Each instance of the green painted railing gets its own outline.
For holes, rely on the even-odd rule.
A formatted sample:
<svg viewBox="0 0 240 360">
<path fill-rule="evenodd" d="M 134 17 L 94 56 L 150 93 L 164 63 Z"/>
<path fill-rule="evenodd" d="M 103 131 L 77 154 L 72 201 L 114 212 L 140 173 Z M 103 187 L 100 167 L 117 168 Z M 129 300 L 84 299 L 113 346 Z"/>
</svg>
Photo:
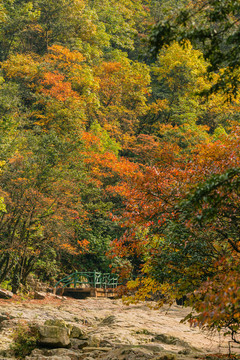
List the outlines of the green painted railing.
<svg viewBox="0 0 240 360">
<path fill-rule="evenodd" d="M 69 275 L 60 280 L 55 284 L 55 288 L 59 286 L 63 287 L 70 287 L 72 284 L 75 289 L 78 285 L 89 285 L 90 287 L 97 288 L 116 288 L 118 285 L 118 276 L 113 274 L 108 273 L 104 273 L 93 271 L 95 272 L 76 272 Z"/>
</svg>

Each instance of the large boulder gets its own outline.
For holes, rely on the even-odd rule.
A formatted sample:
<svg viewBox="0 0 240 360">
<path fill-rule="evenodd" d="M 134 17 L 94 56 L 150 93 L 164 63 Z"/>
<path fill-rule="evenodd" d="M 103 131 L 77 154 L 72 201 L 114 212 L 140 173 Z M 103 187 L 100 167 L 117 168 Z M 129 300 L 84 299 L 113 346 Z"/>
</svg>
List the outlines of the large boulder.
<svg viewBox="0 0 240 360">
<path fill-rule="evenodd" d="M 14 294 L 10 291 L 4 289 L 0 289 L 0 298 L 3 299 L 8 299 L 12 298 Z"/>
<path fill-rule="evenodd" d="M 39 340 L 38 341 L 39 345 L 52 348 L 66 348 L 70 346 L 69 330 L 67 328 L 58 326 L 44 325 L 38 325 Z"/>
<path fill-rule="evenodd" d="M 44 323 L 44 325 L 55 326 L 66 328 L 68 328 L 68 324 L 65 324 L 67 323 L 63 320 L 59 319 L 48 319 L 50 320 L 46 320 Z M 70 330 L 68 330 L 69 332 L 70 335 Z"/>
</svg>

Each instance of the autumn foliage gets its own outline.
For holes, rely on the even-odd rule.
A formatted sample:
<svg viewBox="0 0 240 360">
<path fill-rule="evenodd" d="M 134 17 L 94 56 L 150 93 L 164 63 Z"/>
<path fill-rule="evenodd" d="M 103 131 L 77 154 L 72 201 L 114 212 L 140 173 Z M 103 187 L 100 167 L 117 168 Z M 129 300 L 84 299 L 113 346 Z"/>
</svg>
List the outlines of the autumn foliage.
<svg viewBox="0 0 240 360">
<path fill-rule="evenodd" d="M 137 301 L 149 298 L 158 300 L 159 306 L 183 297 L 194 311 L 187 317 L 191 324 L 219 330 L 225 328 L 236 342 L 240 323 L 239 243 L 239 184 L 240 160 L 239 93 L 234 86 L 234 97 L 230 100 L 224 88 L 218 86 L 225 74 L 231 74 L 231 66 L 208 74 L 212 58 L 208 59 L 196 42 L 192 43 L 189 37 L 169 39 L 169 43 L 162 46 L 154 60 L 147 52 L 146 41 L 150 32 L 149 26 L 165 17 L 166 7 L 172 10 L 179 5 L 177 0 L 167 2 L 122 0 L 116 1 L 56 0 L 6 1 L 0 5 L 0 282 L 16 291 L 25 285 L 28 274 L 32 273 L 52 285 L 60 278 L 74 271 L 114 271 L 120 276 L 127 301 Z M 239 70 L 234 66 L 234 79 L 239 78 Z M 211 12 L 218 5 L 212 2 Z"/>
</svg>

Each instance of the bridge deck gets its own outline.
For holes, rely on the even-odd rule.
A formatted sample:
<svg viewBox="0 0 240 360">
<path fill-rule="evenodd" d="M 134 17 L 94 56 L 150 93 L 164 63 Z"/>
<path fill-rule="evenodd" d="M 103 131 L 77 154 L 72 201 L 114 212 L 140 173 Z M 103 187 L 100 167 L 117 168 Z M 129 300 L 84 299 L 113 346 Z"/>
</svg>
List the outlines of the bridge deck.
<svg viewBox="0 0 240 360">
<path fill-rule="evenodd" d="M 116 289 L 112 288 L 113 289 L 107 288 L 109 289 L 97 288 L 80 288 L 62 287 L 58 287 L 60 288 L 56 288 L 56 294 L 59 295 L 63 296 L 67 296 L 78 299 L 84 299 L 87 297 L 96 297 L 96 298 L 100 297 L 115 298 L 117 297 L 117 293 Z"/>
</svg>

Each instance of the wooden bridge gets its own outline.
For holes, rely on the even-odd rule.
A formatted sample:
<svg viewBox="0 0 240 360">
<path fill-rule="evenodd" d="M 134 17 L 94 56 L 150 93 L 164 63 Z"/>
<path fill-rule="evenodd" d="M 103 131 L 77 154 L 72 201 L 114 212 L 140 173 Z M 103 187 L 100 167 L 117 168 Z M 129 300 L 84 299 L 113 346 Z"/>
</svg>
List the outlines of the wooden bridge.
<svg viewBox="0 0 240 360">
<path fill-rule="evenodd" d="M 76 272 L 69 275 L 60 280 L 55 284 L 54 288 L 54 292 L 58 295 L 71 296 L 71 297 L 80 299 L 85 298 L 89 296 L 94 297 L 116 297 L 117 295 L 116 289 L 118 285 L 118 276 L 113 274 L 107 273 L 95 272 Z"/>
</svg>

